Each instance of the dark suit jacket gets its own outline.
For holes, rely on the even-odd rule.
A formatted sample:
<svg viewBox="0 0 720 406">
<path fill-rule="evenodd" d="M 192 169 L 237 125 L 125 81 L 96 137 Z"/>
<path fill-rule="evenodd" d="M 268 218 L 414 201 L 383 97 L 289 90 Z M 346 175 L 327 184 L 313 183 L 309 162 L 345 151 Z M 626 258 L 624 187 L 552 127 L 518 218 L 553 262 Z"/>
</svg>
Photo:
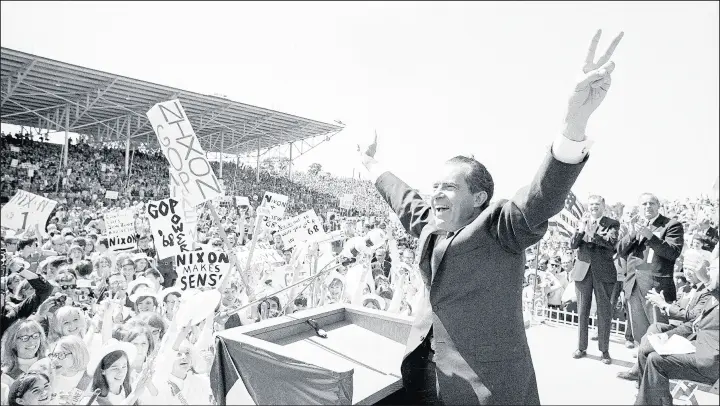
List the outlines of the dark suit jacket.
<svg viewBox="0 0 720 406">
<path fill-rule="evenodd" d="M 438 245 L 434 262 L 432 254 L 437 236 L 446 234 L 436 228 L 430 206 L 412 189 L 388 171 L 376 180 L 376 187 L 398 216 L 408 233 L 419 238 L 421 275 L 425 285 L 424 302 L 420 305 L 408 339 L 402 370 L 406 389 L 409 382 L 419 379 L 408 365 L 423 365 L 421 345 L 432 327 L 436 345 L 435 359 L 441 395 L 446 404 L 538 403 L 537 387 L 524 328 L 521 301 L 526 248 L 539 241 L 546 232 L 548 219 L 562 209 L 567 195 L 586 161 L 572 166 L 558 161 L 549 153 L 529 187 L 521 189 L 512 200 L 501 200 L 491 204 L 471 223 Z"/>
<path fill-rule="evenodd" d="M 671 304 L 668 308 L 668 315 L 671 319 L 675 319 L 683 321 L 691 321 L 701 314 L 706 303 L 711 300 L 712 294 L 708 289 L 704 289 L 704 284 L 702 287 L 698 287 L 698 290 L 693 297 L 688 303 L 686 307 L 682 308 L 676 304 Z"/>
<path fill-rule="evenodd" d="M 654 234 L 650 240 L 638 235 L 632 238 L 628 235 L 619 242 L 619 253 L 627 259 L 627 272 L 624 287 L 626 298 L 632 293 L 633 287 L 637 285 L 643 297 L 653 287 L 657 292 L 664 291 L 665 301 L 670 302 L 676 301 L 676 289 L 673 277 L 674 263 L 681 253 L 684 242 L 684 232 L 682 224 L 675 220 L 659 215 L 649 228 Z"/>
<path fill-rule="evenodd" d="M 693 320 L 688 321 L 677 327 L 667 332 L 668 336 L 677 334 L 687 338 L 692 341 L 696 348 L 696 355 L 700 372 L 712 382 L 718 379 L 719 345 L 720 314 L 718 308 L 718 292 L 716 288 L 712 293 L 713 300 L 708 300 L 705 305 L 703 311 L 699 317 L 701 318 L 695 327 L 695 332 L 693 332 Z"/>
<path fill-rule="evenodd" d="M 585 239 L 586 234 L 585 231 L 575 232 L 571 238 L 571 249 L 578 249 L 577 255 L 572 274 L 573 280 L 578 281 L 583 281 L 587 275 L 589 268 L 602 282 L 615 283 L 617 280 L 617 271 L 613 259 L 618 238 L 620 223 L 613 219 L 604 216 L 600 218 L 597 230 L 589 242 Z"/>
</svg>

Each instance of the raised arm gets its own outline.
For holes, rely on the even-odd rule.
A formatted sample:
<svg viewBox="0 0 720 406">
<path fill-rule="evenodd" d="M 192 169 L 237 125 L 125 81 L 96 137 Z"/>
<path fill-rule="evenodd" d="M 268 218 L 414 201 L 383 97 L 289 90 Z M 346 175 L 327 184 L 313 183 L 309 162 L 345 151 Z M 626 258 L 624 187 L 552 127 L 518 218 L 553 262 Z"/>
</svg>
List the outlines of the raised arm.
<svg viewBox="0 0 720 406">
<path fill-rule="evenodd" d="M 392 209 L 398 216 L 405 230 L 418 239 L 424 226 L 430 222 L 432 217 L 430 205 L 427 204 L 417 192 L 393 174 L 388 171 L 385 167 L 374 158 L 377 147 L 377 135 L 376 133 L 374 141 L 361 155 L 362 162 L 368 171 L 372 180 L 383 199 L 389 204 Z M 357 150 L 360 151 L 359 145 Z"/>
</svg>

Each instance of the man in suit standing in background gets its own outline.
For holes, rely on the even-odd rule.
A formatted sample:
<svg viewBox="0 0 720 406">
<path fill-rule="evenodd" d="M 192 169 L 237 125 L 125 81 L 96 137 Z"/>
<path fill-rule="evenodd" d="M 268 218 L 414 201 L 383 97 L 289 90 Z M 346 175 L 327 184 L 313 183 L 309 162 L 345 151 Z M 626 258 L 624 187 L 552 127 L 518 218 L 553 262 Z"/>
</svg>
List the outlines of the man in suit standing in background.
<svg viewBox="0 0 720 406">
<path fill-rule="evenodd" d="M 620 223 L 614 219 L 604 216 L 605 210 L 605 199 L 600 196 L 594 195 L 589 197 L 589 217 L 583 217 L 571 239 L 571 249 L 578 249 L 576 261 L 572 273 L 572 277 L 575 282 L 579 315 L 578 338 L 578 347 L 572 357 L 577 359 L 585 356 L 588 344 L 588 325 L 593 293 L 596 299 L 598 330 L 598 347 L 602 354 L 602 362 L 609 365 L 611 361 L 609 353 L 609 340 L 613 311 L 611 301 L 612 293 L 616 283 L 617 274 L 613 259 L 618 238 Z"/>
<path fill-rule="evenodd" d="M 448 160 L 437 175 L 429 205 L 416 191 L 383 167 L 375 158 L 377 140 L 366 149 L 358 148 L 362 160 L 381 195 L 396 213 L 406 231 L 418 239 L 421 275 L 424 286 L 401 366 L 405 398 L 408 404 L 515 404 L 532 405 L 540 403 L 535 373 L 526 337 L 521 302 L 525 250 L 545 236 L 549 219 L 563 208 L 565 199 L 587 159 L 588 148 L 585 130 L 589 118 L 608 93 L 614 64 L 609 60 L 623 33 L 612 42 L 608 51 L 595 63 L 595 50 L 601 34 L 599 30 L 592 41 L 583 68 L 584 78 L 578 82 L 568 104 L 563 133 L 553 142 L 529 187 L 520 189 L 512 199 L 493 201 L 494 181 L 486 167 L 471 157 L 459 156 Z M 498 311 L 502 311 L 503 317 L 497 318 Z"/>
<path fill-rule="evenodd" d="M 623 290 L 628 304 L 633 336 L 637 341 L 642 338 L 651 324 L 656 322 L 668 323 L 668 316 L 646 299 L 647 294 L 653 289 L 664 294 L 665 302 L 670 303 L 676 300 L 676 288 L 673 277 L 674 265 L 682 250 L 684 242 L 684 232 L 682 223 L 659 214 L 660 200 L 652 193 L 643 193 L 640 198 L 640 210 L 641 222 L 630 223 L 627 234 L 621 241 L 619 245 L 620 254 L 627 259 L 627 272 Z"/>
</svg>

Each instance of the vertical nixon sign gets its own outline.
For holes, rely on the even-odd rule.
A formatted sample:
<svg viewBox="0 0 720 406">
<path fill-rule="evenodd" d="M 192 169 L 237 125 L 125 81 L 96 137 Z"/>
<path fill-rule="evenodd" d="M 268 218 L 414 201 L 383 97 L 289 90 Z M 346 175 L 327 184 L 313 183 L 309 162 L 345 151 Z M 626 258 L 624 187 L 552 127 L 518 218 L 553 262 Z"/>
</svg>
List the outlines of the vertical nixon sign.
<svg viewBox="0 0 720 406">
<path fill-rule="evenodd" d="M 169 198 L 158 201 L 149 201 L 146 207 L 145 212 L 149 219 L 155 243 L 155 247 L 160 259 L 164 259 L 171 256 L 192 250 L 192 243 L 186 230 L 187 226 L 183 217 L 184 213 L 178 200 L 172 198 Z"/>
<path fill-rule="evenodd" d="M 104 216 L 108 241 L 108 247 L 109 251 L 127 250 L 136 248 L 136 234 L 134 216 L 132 209 L 126 209 L 124 210 L 106 213 Z"/>
<path fill-rule="evenodd" d="M 37 223 L 43 231 L 48 219 L 57 202 L 19 189 L 18 191 L 7 204 L 3 206 L 0 214 L 2 226 L 14 230 L 20 230 L 33 229 Z"/>
<path fill-rule="evenodd" d="M 157 136 L 160 145 L 165 156 L 168 160 L 171 168 L 170 172 L 171 180 L 174 184 L 182 186 L 192 207 L 196 207 L 200 204 L 223 194 L 220 182 L 214 173 L 206 157 L 206 153 L 201 146 L 178 99 L 155 104 L 146 114 Z"/>
</svg>

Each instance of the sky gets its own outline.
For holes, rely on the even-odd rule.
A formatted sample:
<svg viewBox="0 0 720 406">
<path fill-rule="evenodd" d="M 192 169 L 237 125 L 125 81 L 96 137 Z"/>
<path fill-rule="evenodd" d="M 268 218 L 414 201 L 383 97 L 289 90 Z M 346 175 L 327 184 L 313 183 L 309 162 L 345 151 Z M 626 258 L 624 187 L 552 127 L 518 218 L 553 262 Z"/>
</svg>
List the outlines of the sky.
<svg viewBox="0 0 720 406">
<path fill-rule="evenodd" d="M 473 154 L 494 175 L 496 197 L 508 198 L 531 181 L 554 138 L 560 135 L 568 97 L 581 70 L 590 40 L 598 28 L 604 29 L 596 54 L 601 55 L 620 30 L 626 32 L 612 59 L 616 65 L 609 94 L 590 120 L 586 134 L 596 142 L 573 191 L 583 201 L 591 194 L 601 194 L 610 202 L 635 203 L 640 193 L 650 191 L 665 199 L 692 197 L 709 192 L 719 173 L 719 15 L 717 2 L 261 2 L 1 2 L 0 37 L 1 46 L 87 67 L 206 94 L 221 93 L 233 100 L 327 122 L 341 120 L 347 127 L 330 141 L 294 161 L 300 169 L 318 161 L 330 173 L 349 177 L 361 169 L 355 145 L 368 143 L 378 131 L 378 158 L 409 184 L 427 193 L 442 162 L 458 154 Z"/>
</svg>

